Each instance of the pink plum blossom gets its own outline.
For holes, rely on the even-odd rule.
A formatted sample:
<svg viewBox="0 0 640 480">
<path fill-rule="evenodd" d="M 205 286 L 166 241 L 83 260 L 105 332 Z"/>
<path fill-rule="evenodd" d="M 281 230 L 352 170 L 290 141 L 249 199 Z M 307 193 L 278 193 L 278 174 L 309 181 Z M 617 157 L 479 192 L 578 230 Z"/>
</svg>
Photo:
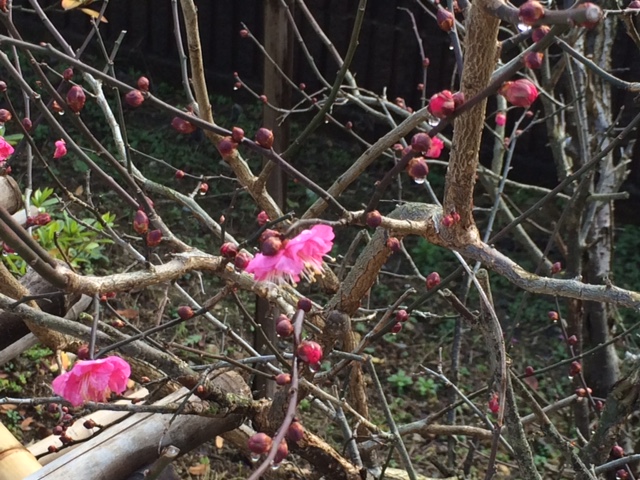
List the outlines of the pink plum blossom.
<svg viewBox="0 0 640 480">
<path fill-rule="evenodd" d="M 498 112 L 495 117 L 495 121 L 497 126 L 504 126 L 506 123 L 506 114 L 503 112 Z"/>
<path fill-rule="evenodd" d="M 430 147 L 426 153 L 427 158 L 439 158 L 444 147 L 444 142 L 435 136 L 431 139 L 431 143 Z"/>
<path fill-rule="evenodd" d="M 55 378 L 52 383 L 53 391 L 67 400 L 75 407 L 87 401 L 105 402 L 112 391 L 120 395 L 126 388 L 131 371 L 130 365 L 120 357 L 112 356 L 96 360 L 77 361 L 71 370 Z"/>
<path fill-rule="evenodd" d="M 284 280 L 299 282 L 301 274 L 307 278 L 313 278 L 312 275 L 316 273 L 322 273 L 322 257 L 332 249 L 334 236 L 332 227 L 324 225 L 317 225 L 309 229 L 305 230 L 291 240 L 285 242 L 282 248 L 274 255 L 267 256 L 259 253 L 251 261 L 244 271 L 254 274 L 256 280 L 263 281 L 267 280 L 278 283 Z"/>
<path fill-rule="evenodd" d="M 0 163 L 3 162 L 14 152 L 14 148 L 1 136 L 0 137 Z"/>
<path fill-rule="evenodd" d="M 66 142 L 62 139 L 61 139 L 55 142 L 55 151 L 53 157 L 54 159 L 58 159 L 61 158 L 67 154 Z"/>
</svg>

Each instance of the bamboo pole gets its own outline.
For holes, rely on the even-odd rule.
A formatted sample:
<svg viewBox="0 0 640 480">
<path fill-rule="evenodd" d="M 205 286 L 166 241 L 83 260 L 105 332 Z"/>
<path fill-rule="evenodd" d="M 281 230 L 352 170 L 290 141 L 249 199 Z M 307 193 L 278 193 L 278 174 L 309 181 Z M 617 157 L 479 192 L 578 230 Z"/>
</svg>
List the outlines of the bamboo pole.
<svg viewBox="0 0 640 480">
<path fill-rule="evenodd" d="M 11 433 L 1 422 L 0 424 L 0 480 L 21 480 L 42 468 L 42 467 L 36 459 Z"/>
</svg>

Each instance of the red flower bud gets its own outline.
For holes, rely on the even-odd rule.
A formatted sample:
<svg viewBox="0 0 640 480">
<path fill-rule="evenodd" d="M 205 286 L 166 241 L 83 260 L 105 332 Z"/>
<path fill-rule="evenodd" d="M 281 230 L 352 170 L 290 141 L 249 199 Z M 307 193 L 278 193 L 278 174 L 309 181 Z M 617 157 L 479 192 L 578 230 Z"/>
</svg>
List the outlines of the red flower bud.
<svg viewBox="0 0 640 480">
<path fill-rule="evenodd" d="M 297 308 L 307 313 L 311 311 L 312 307 L 312 301 L 307 298 L 302 297 L 298 300 L 297 304 Z"/>
<path fill-rule="evenodd" d="M 286 434 L 286 438 L 290 441 L 296 443 L 304 438 L 304 429 L 302 425 L 297 421 L 293 421 L 290 425 L 288 429 Z"/>
<path fill-rule="evenodd" d="M 573 377 L 581 373 L 582 369 L 581 363 L 577 361 L 573 361 L 570 365 L 569 374 L 572 378 Z"/>
<path fill-rule="evenodd" d="M 410 159 L 407 165 L 406 170 L 408 174 L 416 183 L 420 184 L 424 183 L 429 171 L 428 165 L 424 157 L 418 157 Z"/>
<path fill-rule="evenodd" d="M 276 332 L 278 336 L 285 338 L 290 337 L 294 333 L 294 329 L 293 325 L 289 319 L 283 319 L 278 322 L 276 326 Z"/>
<path fill-rule="evenodd" d="M 241 251 L 236 256 L 234 260 L 234 266 L 239 270 L 244 271 L 247 266 L 251 260 L 250 256 L 247 252 Z"/>
<path fill-rule="evenodd" d="M 253 454 L 260 455 L 267 453 L 271 449 L 272 445 L 272 438 L 264 433 L 257 433 L 249 438 L 248 443 L 248 448 Z"/>
<path fill-rule="evenodd" d="M 185 174 L 186 173 L 182 170 L 177 170 L 175 173 L 175 178 L 179 180 L 183 178 L 184 178 Z"/>
<path fill-rule="evenodd" d="M 172 128 L 173 128 L 177 131 L 182 134 L 191 134 L 195 132 L 196 128 L 192 123 L 179 117 L 174 117 L 171 123 Z"/>
<path fill-rule="evenodd" d="M 24 118 L 22 121 L 22 125 L 24 129 L 28 132 L 30 132 L 33 126 L 32 121 L 31 122 L 30 118 Z"/>
<path fill-rule="evenodd" d="M 140 91 L 144 92 L 148 92 L 149 90 L 150 83 L 148 78 L 144 76 L 142 76 L 138 78 L 137 82 L 137 86 Z"/>
<path fill-rule="evenodd" d="M 241 128 L 234 126 L 232 129 L 232 133 L 231 137 L 234 142 L 236 143 L 240 143 L 244 138 L 244 130 Z"/>
<path fill-rule="evenodd" d="M 451 114 L 455 109 L 455 104 L 452 93 L 448 90 L 444 90 L 440 92 L 433 95 L 430 100 L 428 107 L 429 111 L 434 117 L 439 118 L 444 118 Z"/>
<path fill-rule="evenodd" d="M 55 445 L 49 445 L 47 449 L 48 452 L 51 453 L 55 453 L 59 450 L 58 449 Z"/>
<path fill-rule="evenodd" d="M 616 474 L 616 480 L 628 480 L 629 478 L 629 474 L 627 470 L 623 468 L 618 470 L 617 470 L 615 476 Z"/>
<path fill-rule="evenodd" d="M 393 252 L 396 253 L 400 251 L 401 249 L 401 245 L 399 240 L 395 237 L 389 237 L 386 242 L 386 246 Z"/>
<path fill-rule="evenodd" d="M 533 25 L 539 21 L 545 15 L 545 11 L 543 5 L 539 2 L 535 0 L 529 0 L 522 4 L 519 8 L 519 17 L 522 22 L 527 25 Z"/>
<path fill-rule="evenodd" d="M 162 231 L 158 229 L 154 229 L 156 230 L 149 231 L 146 236 L 146 242 L 149 247 L 153 247 L 158 245 L 161 243 L 162 237 Z"/>
<path fill-rule="evenodd" d="M 83 90 L 80 86 L 74 85 L 69 90 L 66 97 L 67 103 L 70 109 L 75 113 L 79 113 L 85 105 L 86 96 Z"/>
<path fill-rule="evenodd" d="M 640 0 L 632 0 L 627 7 L 629 9 L 640 9 Z"/>
<path fill-rule="evenodd" d="M 551 271 L 552 274 L 556 274 L 560 272 L 562 270 L 562 266 L 561 262 L 556 262 L 552 264 Z"/>
<path fill-rule="evenodd" d="M 456 110 L 458 108 L 465 103 L 465 97 L 463 91 L 459 91 L 453 94 L 453 99 Z"/>
<path fill-rule="evenodd" d="M 532 40 L 537 43 L 537 42 L 541 41 L 544 36 L 550 31 L 550 27 L 546 26 L 547 25 L 543 25 L 532 30 Z"/>
<path fill-rule="evenodd" d="M 568 345 L 573 346 L 577 345 L 578 343 L 578 339 L 576 335 L 571 335 L 567 340 Z"/>
<path fill-rule="evenodd" d="M 183 320 L 187 320 L 193 317 L 194 315 L 193 309 L 189 306 L 180 306 L 177 311 L 179 317 Z"/>
<path fill-rule="evenodd" d="M 298 358 L 303 362 L 313 365 L 319 363 L 323 356 L 322 347 L 317 343 L 313 341 L 305 340 L 298 345 L 296 352 Z"/>
<path fill-rule="evenodd" d="M 87 344 L 82 344 L 78 349 L 76 354 L 78 360 L 86 360 L 90 358 L 90 354 L 89 347 Z"/>
<path fill-rule="evenodd" d="M 12 119 L 12 115 L 11 112 L 5 109 L 0 109 L 0 123 L 4 123 L 8 122 Z"/>
<path fill-rule="evenodd" d="M 407 321 L 409 317 L 409 315 L 406 310 L 402 309 L 401 309 L 396 312 L 396 321 L 399 322 L 403 323 Z"/>
<path fill-rule="evenodd" d="M 504 112 L 500 112 L 496 114 L 495 121 L 497 126 L 504 126 L 506 123 L 506 115 Z"/>
<path fill-rule="evenodd" d="M 231 242 L 227 242 L 222 245 L 220 249 L 220 253 L 223 257 L 228 258 L 235 258 L 235 257 L 238 253 L 238 246 Z"/>
<path fill-rule="evenodd" d="M 443 216 L 441 223 L 445 228 L 448 228 L 454 225 L 455 223 L 455 221 L 452 215 L 450 214 Z"/>
<path fill-rule="evenodd" d="M 353 126 L 353 123 L 351 121 L 347 121 L 344 125 L 345 129 L 348 130 L 352 130 Z"/>
<path fill-rule="evenodd" d="M 423 68 L 428 68 L 430 64 L 430 61 L 428 57 L 424 57 L 422 61 Z"/>
<path fill-rule="evenodd" d="M 544 58 L 544 54 L 540 52 L 535 52 L 531 51 L 526 54 L 523 59 L 524 63 L 527 68 L 534 69 L 539 69 L 542 65 Z"/>
<path fill-rule="evenodd" d="M 430 290 L 436 287 L 440 284 L 441 280 L 440 276 L 438 272 L 432 272 L 427 276 L 426 283 L 426 287 L 429 291 Z"/>
<path fill-rule="evenodd" d="M 149 225 L 149 220 L 146 214 L 143 210 L 137 210 L 136 214 L 134 215 L 133 226 L 134 229 L 138 234 L 143 235 L 148 231 Z"/>
<path fill-rule="evenodd" d="M 455 211 L 451 213 L 451 216 L 453 220 L 453 223 L 456 224 L 460 222 L 461 220 L 461 218 L 458 212 Z"/>
<path fill-rule="evenodd" d="M 240 33 L 241 38 L 247 38 L 249 35 L 249 31 L 246 29 L 241 29 L 239 33 Z"/>
<path fill-rule="evenodd" d="M 581 398 L 584 398 L 592 394 L 592 389 L 590 388 L 579 388 L 575 390 L 576 395 Z"/>
<path fill-rule="evenodd" d="M 64 109 L 56 102 L 58 101 L 53 100 L 51 107 L 52 111 L 53 111 L 60 114 L 64 113 Z"/>
<path fill-rule="evenodd" d="M 224 137 L 217 145 L 218 150 L 223 157 L 227 157 L 232 155 L 237 145 L 236 143 L 232 141 L 231 137 Z"/>
<path fill-rule="evenodd" d="M 548 313 L 548 317 L 551 321 L 556 322 L 559 320 L 559 315 L 557 311 L 549 311 Z"/>
<path fill-rule="evenodd" d="M 268 99 L 266 95 L 265 96 L 264 94 L 259 96 L 259 100 L 263 103 L 266 104 L 268 103 Z"/>
<path fill-rule="evenodd" d="M 125 96 L 125 101 L 130 107 L 136 108 L 140 106 L 144 101 L 144 97 L 141 91 L 137 90 L 130 90 Z"/>
<path fill-rule="evenodd" d="M 499 396 L 497 393 L 493 393 L 490 398 L 488 404 L 489 408 L 492 413 L 498 413 L 500 407 L 499 404 Z"/>
<path fill-rule="evenodd" d="M 529 377 L 533 376 L 535 372 L 533 367 L 531 366 L 527 366 L 525 369 L 525 376 L 527 377 Z"/>
<path fill-rule="evenodd" d="M 89 429 L 97 428 L 96 427 L 97 425 L 94 420 L 90 419 L 87 419 L 83 424 L 84 428 Z"/>
<path fill-rule="evenodd" d="M 530 81 L 526 79 L 517 79 L 519 80 L 505 82 L 498 92 L 505 97 L 507 101 L 516 106 L 527 108 L 537 99 L 538 91 L 535 85 Z"/>
<path fill-rule="evenodd" d="M 392 327 L 390 331 L 392 334 L 396 334 L 399 333 L 402 329 L 402 323 L 396 322 Z"/>
<path fill-rule="evenodd" d="M 201 183 L 199 187 L 199 192 L 201 195 L 205 195 L 208 192 L 209 186 L 207 183 Z"/>
<path fill-rule="evenodd" d="M 275 456 L 273 461 L 274 465 L 277 465 L 281 463 L 287 456 L 289 452 L 288 447 L 287 441 L 283 439 L 279 445 Z"/>
<path fill-rule="evenodd" d="M 273 145 L 274 141 L 274 136 L 271 130 L 264 128 L 260 128 L 256 133 L 255 140 L 257 144 L 266 149 L 271 149 Z"/>
<path fill-rule="evenodd" d="M 282 374 L 278 374 L 275 378 L 275 381 L 277 385 L 282 386 L 287 385 L 291 383 L 291 375 L 287 373 L 280 373 Z"/>
<path fill-rule="evenodd" d="M 382 217 L 379 211 L 375 210 L 368 212 L 366 216 L 366 224 L 371 228 L 376 228 L 380 226 L 382 222 Z"/>
<path fill-rule="evenodd" d="M 432 140 L 428 134 L 423 132 L 419 132 L 414 135 L 411 140 L 411 147 L 415 152 L 424 153 L 428 152 L 431 146 Z"/>
<path fill-rule="evenodd" d="M 454 26 L 454 17 L 452 13 L 445 9 L 440 6 L 437 11 L 436 19 L 439 27 L 442 31 L 448 32 L 452 30 Z"/>
<path fill-rule="evenodd" d="M 273 236 L 266 239 L 261 245 L 261 253 L 266 256 L 273 256 L 277 254 L 283 247 L 283 243 L 281 239 L 277 236 Z"/>
</svg>

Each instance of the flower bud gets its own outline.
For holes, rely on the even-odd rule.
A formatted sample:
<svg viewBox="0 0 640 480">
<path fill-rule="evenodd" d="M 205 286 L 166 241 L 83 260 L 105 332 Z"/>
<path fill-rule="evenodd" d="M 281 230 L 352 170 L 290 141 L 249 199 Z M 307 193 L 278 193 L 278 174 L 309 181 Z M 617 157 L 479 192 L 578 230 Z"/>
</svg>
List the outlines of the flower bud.
<svg viewBox="0 0 640 480">
<path fill-rule="evenodd" d="M 287 456 L 289 452 L 288 447 L 286 440 L 282 439 L 281 443 L 280 443 L 276 452 L 276 454 L 273 461 L 274 465 L 277 465 L 281 463 Z"/>
<path fill-rule="evenodd" d="M 628 471 L 625 469 L 623 468 L 616 471 L 615 476 L 616 480 L 627 480 L 630 478 L 629 475 Z"/>
<path fill-rule="evenodd" d="M 138 210 L 134 216 L 133 225 L 134 230 L 141 235 L 145 234 L 148 230 L 149 226 L 149 220 L 147 214 L 142 210 Z"/>
<path fill-rule="evenodd" d="M 235 258 L 238 253 L 238 246 L 231 242 L 227 242 L 222 245 L 220 249 L 220 253 L 223 257 L 228 258 Z"/>
<path fill-rule="evenodd" d="M 12 115 L 11 112 L 5 109 L 0 109 L 0 123 L 4 123 L 8 122 L 12 119 Z"/>
<path fill-rule="evenodd" d="M 280 373 L 282 374 L 278 374 L 275 378 L 275 381 L 277 385 L 282 386 L 287 385 L 291 383 L 291 375 L 287 373 Z"/>
<path fill-rule="evenodd" d="M 455 104 L 452 93 L 448 90 L 444 90 L 433 95 L 430 99 L 428 107 L 429 112 L 435 117 L 442 119 L 454 112 L 455 108 Z"/>
<path fill-rule="evenodd" d="M 581 373 L 582 369 L 582 367 L 581 363 L 577 361 L 573 361 L 570 365 L 569 374 L 572 378 L 573 377 Z"/>
<path fill-rule="evenodd" d="M 580 4 L 575 9 L 584 9 L 585 11 L 586 20 L 578 24 L 580 26 L 587 29 L 591 29 L 595 27 L 599 23 L 603 16 L 603 13 L 600 7 L 595 4 L 590 2 Z"/>
<path fill-rule="evenodd" d="M 366 216 L 366 224 L 371 228 L 376 228 L 380 226 L 382 222 L 382 217 L 379 211 L 375 210 L 368 212 Z"/>
<path fill-rule="evenodd" d="M 533 367 L 531 366 L 527 366 L 525 369 L 525 376 L 527 377 L 529 377 L 533 376 L 535 372 Z"/>
<path fill-rule="evenodd" d="M 140 91 L 144 92 L 148 92 L 149 90 L 150 83 L 148 78 L 144 76 L 142 76 L 138 78 L 137 82 L 137 86 Z"/>
<path fill-rule="evenodd" d="M 400 332 L 402 329 L 402 323 L 397 322 L 392 326 L 390 331 L 392 334 L 396 334 Z"/>
<path fill-rule="evenodd" d="M 158 229 L 154 229 L 156 230 L 149 231 L 146 236 L 146 242 L 147 246 L 152 247 L 156 246 L 160 244 L 162 239 L 162 231 Z"/>
<path fill-rule="evenodd" d="M 446 229 L 454 225 L 455 221 L 452 215 L 448 214 L 449 215 L 444 215 L 441 221 L 442 227 L 443 225 Z"/>
<path fill-rule="evenodd" d="M 125 96 L 125 101 L 130 107 L 136 108 L 140 106 L 144 101 L 144 96 L 140 90 L 130 90 Z"/>
<path fill-rule="evenodd" d="M 0 81 L 0 93 L 2 93 L 6 92 L 7 88 L 7 86 L 6 82 L 2 81 Z"/>
<path fill-rule="evenodd" d="M 50 453 L 56 453 L 58 450 L 58 448 L 54 445 L 53 444 L 48 446 L 47 451 Z"/>
<path fill-rule="evenodd" d="M 234 126 L 232 129 L 232 133 L 231 137 L 234 142 L 236 143 L 240 143 L 244 138 L 244 130 L 241 128 Z"/>
<path fill-rule="evenodd" d="M 56 112 L 54 113 L 62 114 L 64 113 L 64 109 L 59 105 L 57 101 L 53 100 L 51 106 L 52 111 Z"/>
<path fill-rule="evenodd" d="M 294 443 L 298 442 L 304 438 L 304 429 L 302 425 L 297 421 L 293 421 L 290 425 L 288 429 L 286 434 L 286 438 Z"/>
<path fill-rule="evenodd" d="M 449 32 L 453 29 L 454 25 L 454 17 L 452 13 L 445 9 L 440 6 L 437 11 L 436 18 L 439 28 L 445 32 Z"/>
<path fill-rule="evenodd" d="M 32 122 L 29 117 L 25 117 L 22 121 L 22 125 L 24 129 L 28 132 L 29 132 L 32 130 L 33 126 Z"/>
<path fill-rule="evenodd" d="M 217 145 L 218 150 L 223 157 L 227 157 L 232 155 L 236 147 L 236 143 L 232 141 L 231 137 L 224 137 Z"/>
<path fill-rule="evenodd" d="M 273 236 L 268 238 L 261 244 L 260 248 L 263 255 L 268 256 L 273 256 L 277 254 L 283 247 L 283 243 L 281 239 L 277 236 Z"/>
<path fill-rule="evenodd" d="M 96 427 L 97 425 L 94 420 L 90 419 L 87 419 L 83 424 L 84 428 L 89 429 L 97 428 Z"/>
<path fill-rule="evenodd" d="M 69 107 L 74 113 L 79 113 L 83 109 L 86 100 L 86 96 L 83 90 L 80 86 L 74 85 L 68 90 L 66 100 Z"/>
<path fill-rule="evenodd" d="M 420 132 L 412 136 L 411 142 L 411 147 L 415 152 L 426 153 L 430 149 L 432 141 L 431 137 L 426 133 Z"/>
<path fill-rule="evenodd" d="M 567 344 L 571 346 L 574 346 L 578 344 L 578 339 L 576 335 L 571 335 L 571 336 L 567 338 Z"/>
<path fill-rule="evenodd" d="M 463 92 L 461 91 L 456 92 L 452 95 L 454 103 L 456 109 L 458 108 L 465 103 L 465 97 Z"/>
<path fill-rule="evenodd" d="M 289 319 L 284 319 L 279 321 L 276 325 L 276 331 L 277 335 L 283 338 L 289 337 L 294 333 L 294 329 L 293 325 Z"/>
<path fill-rule="evenodd" d="M 556 322 L 559 320 L 559 315 L 557 311 L 549 311 L 547 315 L 548 315 L 548 317 L 551 321 Z"/>
<path fill-rule="evenodd" d="M 506 114 L 503 112 L 499 112 L 496 114 L 495 121 L 497 126 L 504 126 L 506 123 Z"/>
<path fill-rule="evenodd" d="M 395 317 L 397 322 L 403 323 L 407 321 L 409 317 L 409 315 L 406 310 L 402 309 L 401 309 L 396 312 L 396 316 Z"/>
<path fill-rule="evenodd" d="M 88 360 L 90 357 L 89 346 L 86 344 L 82 344 L 78 349 L 76 354 L 78 360 Z"/>
<path fill-rule="evenodd" d="M 306 363 L 312 365 L 319 363 L 323 356 L 322 347 L 317 343 L 313 341 L 305 340 L 298 345 L 296 352 L 297 356 L 301 361 Z"/>
<path fill-rule="evenodd" d="M 266 212 L 265 211 L 261 211 L 257 216 L 257 222 L 259 226 L 263 226 L 270 221 L 270 220 Z"/>
<path fill-rule="evenodd" d="M 490 398 L 488 404 L 489 409 L 493 414 L 498 413 L 500 408 L 499 403 L 499 396 L 497 393 L 493 393 Z"/>
<path fill-rule="evenodd" d="M 271 149 L 273 145 L 274 141 L 274 136 L 271 130 L 264 128 L 260 128 L 256 133 L 255 140 L 257 144 L 266 149 Z"/>
<path fill-rule="evenodd" d="M 386 242 L 386 246 L 393 252 L 396 253 L 400 251 L 401 249 L 401 244 L 398 238 L 394 237 L 389 237 Z"/>
<path fill-rule="evenodd" d="M 550 32 L 550 27 L 546 26 L 547 25 L 543 25 L 532 30 L 532 40 L 536 43 L 542 40 L 546 34 Z"/>
<path fill-rule="evenodd" d="M 272 438 L 264 433 L 257 433 L 249 438 L 248 443 L 248 447 L 251 452 L 257 455 L 261 455 L 267 453 L 271 449 L 272 445 Z"/>
<path fill-rule="evenodd" d="M 177 170 L 175 173 L 175 178 L 179 180 L 183 178 L 184 178 L 185 174 L 186 173 L 182 170 Z"/>
<path fill-rule="evenodd" d="M 187 320 L 193 317 L 194 315 L 193 309 L 189 306 L 180 306 L 177 311 L 179 317 L 183 320 Z"/>
<path fill-rule="evenodd" d="M 199 188 L 199 192 L 201 195 L 205 195 L 208 192 L 209 186 L 208 184 L 203 182 L 203 183 L 200 184 Z"/>
<path fill-rule="evenodd" d="M 241 38 L 247 38 L 249 35 L 249 31 L 246 29 L 241 29 L 239 32 Z"/>
<path fill-rule="evenodd" d="M 177 131 L 182 134 L 191 134 L 195 132 L 196 128 L 193 124 L 186 120 L 180 117 L 174 117 L 171 123 L 172 128 L 173 128 Z"/>
<path fill-rule="evenodd" d="M 551 272 L 552 274 L 556 274 L 560 272 L 562 270 L 562 266 L 561 262 L 556 262 L 552 264 L 551 268 Z"/>
<path fill-rule="evenodd" d="M 72 67 L 67 67 L 63 72 L 63 79 L 66 81 L 71 81 L 74 75 L 74 71 Z"/>
<path fill-rule="evenodd" d="M 297 304 L 297 308 L 307 313 L 311 311 L 312 307 L 312 301 L 307 298 L 303 297 L 298 300 Z"/>
<path fill-rule="evenodd" d="M 530 81 L 526 79 L 517 79 L 519 80 L 505 82 L 499 90 L 499 93 L 505 97 L 507 101 L 516 106 L 527 108 L 535 101 L 538 95 L 538 91 L 535 85 Z"/>
<path fill-rule="evenodd" d="M 522 4 L 519 8 L 519 17 L 522 22 L 527 25 L 533 25 L 539 21 L 545 15 L 545 11 L 543 5 L 539 2 L 535 0 L 529 0 Z"/>
<path fill-rule="evenodd" d="M 544 53 L 531 51 L 524 56 L 523 60 L 526 67 L 532 69 L 539 69 L 542 65 L 544 58 Z"/>
<path fill-rule="evenodd" d="M 582 388 L 578 388 L 575 390 L 575 394 L 580 398 L 584 398 L 592 394 L 592 389 L 590 388 L 585 388 L 587 389 L 580 387 Z"/>
<path fill-rule="evenodd" d="M 429 291 L 430 290 L 436 287 L 440 284 L 441 280 L 440 276 L 438 272 L 432 272 L 427 276 L 426 283 L 426 287 Z"/>
<path fill-rule="evenodd" d="M 625 456 L 625 453 L 623 448 L 619 445 L 614 445 L 611 450 L 611 457 L 614 458 L 621 458 Z"/>
<path fill-rule="evenodd" d="M 424 183 L 425 179 L 429 173 L 429 169 L 424 157 L 417 157 L 411 159 L 407 164 L 406 170 L 408 174 L 415 182 L 420 184 Z"/>
<path fill-rule="evenodd" d="M 251 256 L 246 252 L 244 251 L 240 251 L 236 256 L 234 260 L 234 265 L 238 270 L 243 271 L 244 271 L 251 260 Z"/>
</svg>

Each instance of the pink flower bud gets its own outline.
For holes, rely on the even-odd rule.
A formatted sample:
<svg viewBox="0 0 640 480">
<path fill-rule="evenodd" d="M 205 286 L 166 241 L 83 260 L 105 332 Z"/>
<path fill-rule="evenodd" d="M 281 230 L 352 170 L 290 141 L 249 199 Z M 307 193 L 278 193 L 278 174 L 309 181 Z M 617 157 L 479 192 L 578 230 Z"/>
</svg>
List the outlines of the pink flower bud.
<svg viewBox="0 0 640 480">
<path fill-rule="evenodd" d="M 533 25 L 539 21 L 545 15 L 545 11 L 543 5 L 539 2 L 535 0 L 529 0 L 522 4 L 519 8 L 519 17 L 522 22 L 527 25 Z"/>
<path fill-rule="evenodd" d="M 430 149 L 432 141 L 431 137 L 426 133 L 420 132 L 412 136 L 411 142 L 411 147 L 415 152 L 426 153 Z"/>
<path fill-rule="evenodd" d="M 234 260 L 234 265 L 238 270 L 243 271 L 244 271 L 250 262 L 252 258 L 250 256 L 247 252 L 241 251 L 236 256 Z"/>
<path fill-rule="evenodd" d="M 570 365 L 569 374 L 572 377 L 576 376 L 582 372 L 582 367 L 581 363 L 577 361 L 573 361 Z"/>
<path fill-rule="evenodd" d="M 270 220 L 266 212 L 265 211 L 261 211 L 257 216 L 257 222 L 259 226 L 263 226 L 269 222 Z"/>
<path fill-rule="evenodd" d="M 83 344 L 78 348 L 77 353 L 77 359 L 80 360 L 88 360 L 90 357 L 89 351 L 89 347 L 87 344 Z"/>
<path fill-rule="evenodd" d="M 448 32 L 452 30 L 454 26 L 454 17 L 452 13 L 445 9 L 440 6 L 437 11 L 436 19 L 439 27 L 442 31 Z"/>
<path fill-rule="evenodd" d="M 144 76 L 142 76 L 138 78 L 137 82 L 137 86 L 140 91 L 144 92 L 148 92 L 149 90 L 150 83 L 148 78 Z"/>
<path fill-rule="evenodd" d="M 277 449 L 276 454 L 273 461 L 274 465 L 278 465 L 279 464 L 286 458 L 289 452 L 288 447 L 287 441 L 283 439 L 279 445 Z"/>
<path fill-rule="evenodd" d="M 261 243 L 261 253 L 266 256 L 273 256 L 277 254 L 281 250 L 283 246 L 282 240 L 277 236 L 271 236 Z"/>
<path fill-rule="evenodd" d="M 424 183 L 425 179 L 429 173 L 429 169 L 427 163 L 423 157 L 417 157 L 411 159 L 407 164 L 406 170 L 409 176 L 417 183 Z"/>
<path fill-rule="evenodd" d="M 396 312 L 396 318 L 397 322 L 403 323 L 407 321 L 409 317 L 409 316 L 406 310 L 402 309 L 401 309 Z"/>
<path fill-rule="evenodd" d="M 264 128 L 260 128 L 256 133 L 255 140 L 257 144 L 266 149 L 271 149 L 273 145 L 274 141 L 274 136 L 271 130 Z"/>
<path fill-rule="evenodd" d="M 30 118 L 25 117 L 22 121 L 22 125 L 24 129 L 28 132 L 30 132 L 33 126 L 32 122 L 30 119 Z"/>
<path fill-rule="evenodd" d="M 621 458 L 625 456 L 625 453 L 623 448 L 619 445 L 614 445 L 611 450 L 611 457 L 614 458 Z"/>
<path fill-rule="evenodd" d="M 133 227 L 138 234 L 143 235 L 148 231 L 149 225 L 149 220 L 147 214 L 142 210 L 137 210 L 135 216 L 134 214 Z"/>
<path fill-rule="evenodd" d="M 556 274 L 560 272 L 562 270 L 562 266 L 561 262 L 556 262 L 552 264 L 551 271 L 552 274 Z"/>
<path fill-rule="evenodd" d="M 260 455 L 267 453 L 271 449 L 272 445 L 272 438 L 264 433 L 257 433 L 249 438 L 248 443 L 248 448 L 253 454 Z"/>
<path fill-rule="evenodd" d="M 525 369 L 525 376 L 527 377 L 529 377 L 533 376 L 535 372 L 533 367 L 531 366 L 527 366 Z"/>
<path fill-rule="evenodd" d="M 567 344 L 571 346 L 574 346 L 578 344 L 578 339 L 576 335 L 571 335 L 571 336 L 567 338 Z"/>
<path fill-rule="evenodd" d="M 498 413 L 500 407 L 499 404 L 499 397 L 497 393 L 493 393 L 490 398 L 488 403 L 489 409 L 493 414 Z"/>
<path fill-rule="evenodd" d="M 443 225 L 446 229 L 454 225 L 455 221 L 452 215 L 448 214 L 449 215 L 444 215 L 441 221 L 442 227 Z"/>
<path fill-rule="evenodd" d="M 551 321 L 556 322 L 559 320 L 559 315 L 557 311 L 549 311 L 547 315 L 548 315 L 548 317 Z"/>
<path fill-rule="evenodd" d="M 600 7 L 595 4 L 590 2 L 586 2 L 579 5 L 575 8 L 585 10 L 586 20 L 578 25 L 587 29 L 591 29 L 595 27 L 599 23 L 603 16 L 603 13 Z"/>
<path fill-rule="evenodd" d="M 201 183 L 199 187 L 199 192 L 201 195 L 205 195 L 208 192 L 209 186 L 207 183 Z"/>
<path fill-rule="evenodd" d="M 393 252 L 396 253 L 400 251 L 401 249 L 401 245 L 399 240 L 395 237 L 389 237 L 386 242 L 386 246 Z"/>
<path fill-rule="evenodd" d="M 531 51 L 524 56 L 523 60 L 526 67 L 532 69 L 539 69 L 542 65 L 544 58 L 544 53 Z"/>
<path fill-rule="evenodd" d="M 67 67 L 63 72 L 63 79 L 66 81 L 71 81 L 74 75 L 74 71 L 72 67 Z"/>
<path fill-rule="evenodd" d="M 319 363 L 323 356 L 322 347 L 317 343 L 313 341 L 305 340 L 298 345 L 296 352 L 297 356 L 301 361 L 306 363 L 312 365 Z"/>
<path fill-rule="evenodd" d="M 130 107 L 136 108 L 140 106 L 144 101 L 144 97 L 141 91 L 137 90 L 130 90 L 125 96 L 125 101 Z"/>
<path fill-rule="evenodd" d="M 185 177 L 185 172 L 182 170 L 177 170 L 175 173 L 175 178 L 179 180 Z"/>
<path fill-rule="evenodd" d="M 288 429 L 286 434 L 286 438 L 290 441 L 296 443 L 304 438 L 304 429 L 302 425 L 297 421 L 293 421 L 290 425 Z"/>
<path fill-rule="evenodd" d="M 456 92 L 452 95 L 454 103 L 456 109 L 458 108 L 465 103 L 465 97 L 463 92 L 461 91 Z"/>
<path fill-rule="evenodd" d="M 617 470 L 615 474 L 616 478 L 616 480 L 627 480 L 630 478 L 629 475 L 628 471 L 626 469 L 622 468 L 622 469 Z"/>
<path fill-rule="evenodd" d="M 231 137 L 224 137 L 217 145 L 218 150 L 223 157 L 227 157 L 232 155 L 236 147 L 236 143 L 232 141 Z"/>
<path fill-rule="evenodd" d="M 67 153 L 66 143 L 62 138 L 54 143 L 55 147 L 55 149 L 53 157 L 54 159 L 58 159 L 64 157 Z"/>
<path fill-rule="evenodd" d="M 504 126 L 506 123 L 506 114 L 503 112 L 498 112 L 495 117 L 495 121 L 497 126 Z"/>
<path fill-rule="evenodd" d="M 505 97 L 507 101 L 516 106 L 527 108 L 537 99 L 538 91 L 535 85 L 530 81 L 526 79 L 517 79 L 519 80 L 505 82 L 498 92 Z"/>
<path fill-rule="evenodd" d="M 444 90 L 440 92 L 433 95 L 430 100 L 428 107 L 429 111 L 434 117 L 439 118 L 444 118 L 454 112 L 455 108 L 455 104 L 452 93 L 448 90 Z"/>
<path fill-rule="evenodd" d="M 5 109 L 0 109 L 0 123 L 5 123 L 9 122 L 12 118 L 12 116 L 11 112 Z"/>
<path fill-rule="evenodd" d="M 244 138 L 244 130 L 241 128 L 234 126 L 232 129 L 232 133 L 231 137 L 234 142 L 236 143 L 240 143 Z"/>
<path fill-rule="evenodd" d="M 80 86 L 74 85 L 69 90 L 66 97 L 67 103 L 70 109 L 75 113 L 79 113 L 85 105 L 86 96 L 83 90 Z"/>
<path fill-rule="evenodd" d="M 440 276 L 438 272 L 432 272 L 427 276 L 426 283 L 426 287 L 429 291 L 430 290 L 436 287 L 440 284 L 441 280 Z"/>
<path fill-rule="evenodd" d="M 402 323 L 398 322 L 392 326 L 390 331 L 392 334 L 396 334 L 400 332 L 402 329 Z"/>
</svg>

